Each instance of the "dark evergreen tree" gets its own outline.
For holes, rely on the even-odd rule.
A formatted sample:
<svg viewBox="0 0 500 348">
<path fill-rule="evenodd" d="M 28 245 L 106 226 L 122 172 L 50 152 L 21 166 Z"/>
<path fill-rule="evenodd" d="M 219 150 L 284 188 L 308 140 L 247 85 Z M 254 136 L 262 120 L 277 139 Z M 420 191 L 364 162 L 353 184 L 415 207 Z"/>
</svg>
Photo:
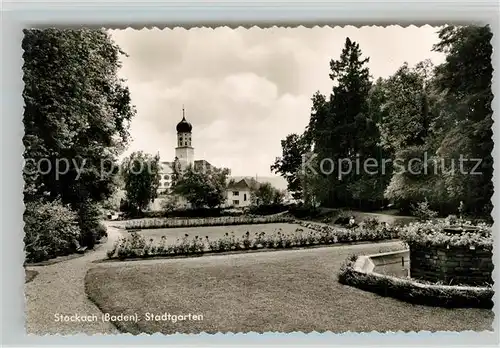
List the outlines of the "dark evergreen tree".
<svg viewBox="0 0 500 348">
<path fill-rule="evenodd" d="M 322 191 L 326 186 L 328 193 L 324 204 L 339 206 L 356 206 L 360 204 L 362 198 L 359 187 L 367 185 L 374 188 L 373 184 L 377 182 L 378 178 L 366 174 L 362 167 L 357 166 L 357 162 L 363 164 L 366 159 L 380 156 L 377 145 L 378 137 L 378 130 L 376 124 L 370 115 L 368 102 L 371 85 L 369 71 L 366 65 L 370 58 L 363 58 L 359 45 L 347 38 L 339 60 L 332 60 L 330 64 L 331 72 L 330 77 L 334 84 L 330 98 L 328 114 L 319 118 L 313 135 L 314 143 L 318 145 L 315 149 L 319 162 L 323 161 L 322 176 L 328 185 L 321 185 Z"/>
</svg>

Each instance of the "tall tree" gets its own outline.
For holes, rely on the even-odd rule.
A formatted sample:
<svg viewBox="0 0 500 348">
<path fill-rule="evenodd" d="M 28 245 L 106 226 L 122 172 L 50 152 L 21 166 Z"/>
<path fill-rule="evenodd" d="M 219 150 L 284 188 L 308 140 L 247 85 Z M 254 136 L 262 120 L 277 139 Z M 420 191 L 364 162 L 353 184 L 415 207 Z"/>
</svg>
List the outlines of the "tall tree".
<svg viewBox="0 0 500 348">
<path fill-rule="evenodd" d="M 429 104 L 429 96 L 432 84 L 432 64 L 428 61 L 424 61 L 411 68 L 405 62 L 399 69 L 382 84 L 386 95 L 382 104 L 383 114 L 378 126 L 381 134 L 381 143 L 386 153 L 390 154 L 394 172 L 385 193 L 385 197 L 396 203 L 399 208 L 408 212 L 412 203 L 427 200 L 434 202 L 442 193 L 435 190 L 436 181 L 439 177 L 433 176 L 433 170 L 424 170 L 424 165 L 431 169 L 435 151 L 435 145 L 432 141 L 432 127 L 434 115 Z M 410 166 L 417 161 L 421 163 L 419 168 Z"/>
<path fill-rule="evenodd" d="M 160 179 L 159 174 L 160 170 L 159 155 L 154 156 L 139 151 L 133 153 L 123 161 L 121 171 L 125 185 L 126 197 L 130 208 L 135 212 L 140 213 L 148 207 L 149 203 L 154 201 L 157 196 Z"/>
<path fill-rule="evenodd" d="M 461 156 L 468 160 L 463 163 L 464 169 L 446 177 L 446 187 L 455 203 L 463 200 L 466 210 L 476 213 L 490 214 L 492 206 L 491 199 L 493 192 L 492 176 L 493 172 L 492 108 L 491 104 L 493 97 L 491 86 L 493 68 L 491 61 L 492 47 L 491 43 L 492 33 L 488 26 L 465 26 L 461 27 L 447 26 L 439 31 L 440 42 L 433 49 L 446 54 L 446 61 L 436 68 L 436 80 L 437 90 L 441 96 L 438 104 L 440 108 L 439 118 L 436 126 L 440 131 L 441 142 L 438 151 L 439 155 L 449 163 L 453 161 L 458 162 Z M 481 161 L 480 165 L 476 168 L 477 161 Z"/>
<path fill-rule="evenodd" d="M 327 185 L 321 185 L 322 190 L 327 187 L 328 197 L 324 203 L 331 205 L 351 205 L 356 204 L 353 194 L 352 187 L 361 179 L 352 164 L 374 156 L 377 148 L 378 130 L 369 113 L 369 106 L 368 101 L 371 85 L 368 68 L 366 66 L 370 58 L 363 58 L 359 44 L 346 38 L 345 45 L 338 60 L 331 60 L 330 65 L 331 70 L 330 77 L 334 83 L 328 109 L 324 106 L 320 108 L 322 115 L 315 120 L 316 126 L 312 128 L 315 147 L 314 151 L 318 154 L 319 164 L 323 163 L 321 174 Z"/>
<path fill-rule="evenodd" d="M 95 209 L 88 207 L 109 197 L 115 188 L 113 177 L 117 168 L 117 157 L 127 143 L 129 123 L 135 112 L 130 99 L 129 90 L 117 76 L 121 51 L 104 30 L 84 29 L 30 29 L 25 31 L 22 46 L 24 53 L 23 79 L 25 84 L 23 94 L 25 105 L 23 121 L 25 129 L 23 141 L 25 147 L 24 156 L 26 163 L 24 172 L 26 201 L 61 198 L 63 204 L 70 203 L 82 218 Z M 83 225 L 82 229 L 85 234 L 93 226 Z"/>
<path fill-rule="evenodd" d="M 429 63 L 423 62 L 411 69 L 406 62 L 390 77 L 384 82 L 385 97 L 385 101 L 382 106 L 385 111 L 383 118 L 379 124 L 381 135 L 381 141 L 385 148 L 395 152 L 414 145 L 422 145 L 426 142 L 430 126 L 430 119 L 427 96 L 426 86 L 429 77 L 428 68 L 424 69 L 424 65 Z"/>
</svg>

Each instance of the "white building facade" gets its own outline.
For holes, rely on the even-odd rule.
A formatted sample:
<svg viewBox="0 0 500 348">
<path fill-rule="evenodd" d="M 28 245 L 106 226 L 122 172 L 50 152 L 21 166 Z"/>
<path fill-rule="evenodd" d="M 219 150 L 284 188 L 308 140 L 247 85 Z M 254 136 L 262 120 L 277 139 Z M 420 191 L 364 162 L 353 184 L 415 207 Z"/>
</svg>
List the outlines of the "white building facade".
<svg viewBox="0 0 500 348">
<path fill-rule="evenodd" d="M 251 178 L 244 178 L 240 180 L 229 184 L 227 190 L 226 207 L 241 208 L 247 207 L 251 205 L 251 194 L 252 190 L 258 188 L 259 183 L 255 179 Z"/>
</svg>

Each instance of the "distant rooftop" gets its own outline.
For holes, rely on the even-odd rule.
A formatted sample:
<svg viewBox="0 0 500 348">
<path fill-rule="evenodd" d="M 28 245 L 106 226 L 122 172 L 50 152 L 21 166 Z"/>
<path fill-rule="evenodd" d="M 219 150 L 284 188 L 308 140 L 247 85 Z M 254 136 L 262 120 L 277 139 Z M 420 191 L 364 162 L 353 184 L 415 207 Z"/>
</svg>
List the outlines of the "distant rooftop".
<svg viewBox="0 0 500 348">
<path fill-rule="evenodd" d="M 228 185 L 228 189 L 247 189 L 258 188 L 260 185 L 259 181 L 258 183 L 254 178 L 245 178 L 247 177 L 243 178 L 238 181 L 233 182 Z"/>
</svg>

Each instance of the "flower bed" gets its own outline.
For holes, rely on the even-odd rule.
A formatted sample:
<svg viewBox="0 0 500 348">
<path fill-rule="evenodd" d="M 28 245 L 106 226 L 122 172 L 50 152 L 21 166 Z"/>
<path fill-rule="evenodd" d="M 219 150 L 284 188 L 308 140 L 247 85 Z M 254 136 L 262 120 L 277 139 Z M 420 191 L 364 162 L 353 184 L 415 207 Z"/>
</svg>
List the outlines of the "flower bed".
<svg viewBox="0 0 500 348">
<path fill-rule="evenodd" d="M 324 234 L 337 236 L 337 238 L 343 241 L 371 241 L 395 239 L 399 238 L 399 227 L 392 226 L 387 224 L 370 221 L 370 223 L 364 223 L 362 222 L 354 227 L 350 228 L 341 228 L 329 225 L 311 222 L 299 221 L 298 224 L 302 226 Z"/>
<path fill-rule="evenodd" d="M 382 296 L 390 296 L 411 303 L 452 308 L 463 307 L 467 307 L 492 308 L 494 291 L 491 287 L 452 286 L 435 283 L 416 281 L 409 278 L 399 278 L 380 274 L 373 272 L 365 272 L 357 264 L 358 260 L 358 256 L 352 255 L 344 262 L 338 275 L 338 281 L 342 284 L 356 287 L 360 289 L 376 293 Z"/>
<path fill-rule="evenodd" d="M 172 228 L 191 227 L 214 226 L 239 225 L 250 224 L 278 223 L 291 222 L 294 220 L 291 216 L 279 214 L 281 215 L 261 216 L 228 216 L 218 217 L 181 219 L 163 218 L 144 219 L 127 221 L 125 227 L 128 230 L 150 229 L 163 228 Z"/>
<path fill-rule="evenodd" d="M 162 237 L 159 242 L 151 238 L 148 242 L 142 235 L 132 231 L 129 236 L 118 241 L 108 253 L 108 258 L 113 259 L 139 258 L 190 255 L 200 255 L 206 253 L 211 253 L 265 249 L 282 249 L 302 247 L 307 247 L 364 241 L 377 241 L 393 239 L 397 236 L 397 231 L 389 228 L 378 228 L 371 230 L 365 226 L 351 229 L 339 228 L 306 222 L 298 222 L 301 226 L 311 229 L 306 233 L 302 228 L 298 228 L 292 233 L 283 233 L 281 229 L 273 233 L 257 232 L 252 235 L 248 232 L 237 238 L 234 233 L 226 233 L 223 238 L 212 240 L 207 236 L 203 237 L 195 236 L 191 238 L 188 234 L 172 243 L 167 243 L 166 237 Z"/>
<path fill-rule="evenodd" d="M 465 230 L 461 233 L 451 233 L 446 231 L 451 227 L 446 221 L 426 221 L 428 222 L 412 223 L 402 228 L 400 234 L 401 238 L 409 244 L 420 245 L 427 247 L 431 246 L 436 247 L 455 247 L 478 248 L 488 250 L 492 250 L 493 240 L 491 231 L 491 227 L 484 223 L 480 223 L 474 226 L 474 231 L 472 232 Z"/>
</svg>

